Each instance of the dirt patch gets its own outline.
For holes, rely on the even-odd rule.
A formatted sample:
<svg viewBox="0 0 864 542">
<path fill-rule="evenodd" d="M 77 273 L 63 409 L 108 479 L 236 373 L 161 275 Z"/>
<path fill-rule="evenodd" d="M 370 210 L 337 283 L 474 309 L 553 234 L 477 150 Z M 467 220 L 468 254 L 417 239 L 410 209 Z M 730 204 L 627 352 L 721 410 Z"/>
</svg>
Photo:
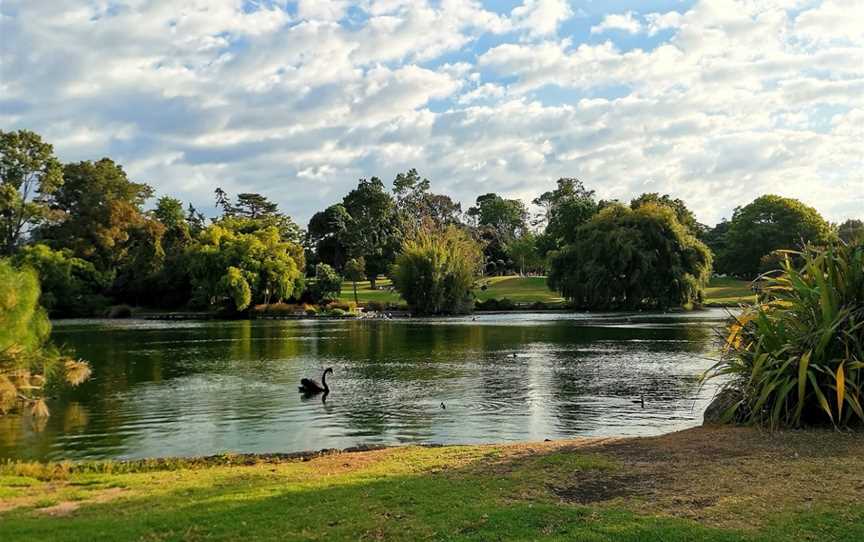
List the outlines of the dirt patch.
<svg viewBox="0 0 864 542">
<path fill-rule="evenodd" d="M 563 487 L 550 486 L 550 490 L 563 501 L 581 504 L 589 504 L 601 502 L 623 497 L 630 497 L 638 495 L 644 495 L 650 491 L 646 487 L 646 479 L 636 475 L 624 474 L 613 475 L 601 472 L 590 472 L 581 477 L 575 484 Z"/>
<path fill-rule="evenodd" d="M 53 506 L 42 508 L 37 511 L 38 514 L 53 517 L 63 517 L 68 516 L 77 511 L 81 504 L 80 502 L 70 501 L 65 501 Z"/>
</svg>

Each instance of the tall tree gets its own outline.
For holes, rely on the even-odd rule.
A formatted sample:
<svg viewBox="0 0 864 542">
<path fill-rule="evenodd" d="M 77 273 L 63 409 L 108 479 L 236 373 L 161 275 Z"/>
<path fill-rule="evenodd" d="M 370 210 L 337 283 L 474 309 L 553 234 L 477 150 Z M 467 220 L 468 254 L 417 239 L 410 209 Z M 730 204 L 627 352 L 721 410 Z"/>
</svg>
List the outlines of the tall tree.
<svg viewBox="0 0 864 542">
<path fill-rule="evenodd" d="M 545 192 L 533 200 L 534 204 L 540 206 L 543 210 L 535 224 L 545 224 L 543 235 L 537 239 L 538 252 L 543 256 L 548 253 L 576 240 L 575 236 L 578 228 L 592 218 L 599 210 L 594 191 L 587 189 L 579 179 L 573 178 L 562 178 L 557 180 L 557 186 L 555 190 Z"/>
<path fill-rule="evenodd" d="M 370 179 L 360 179 L 357 187 L 347 194 L 343 200 L 343 206 L 352 219 L 351 227 L 347 233 L 346 240 L 353 257 L 363 256 L 366 263 L 366 274 L 374 290 L 377 277 L 387 272 L 401 246 L 400 223 L 395 200 L 386 190 L 381 180 L 375 176 Z"/>
<path fill-rule="evenodd" d="M 808 243 L 823 244 L 829 241 L 832 235 L 831 227 L 815 209 L 797 200 L 773 195 L 766 195 L 756 199 L 751 203 L 735 210 L 725 238 L 726 248 L 719 256 L 722 269 L 733 275 L 752 279 L 759 274 L 760 262 L 763 257 L 776 250 L 785 249 L 797 249 Z"/>
<path fill-rule="evenodd" d="M 693 235 L 700 236 L 707 230 L 707 227 L 699 223 L 692 212 L 686 205 L 684 201 L 678 198 L 673 198 L 667 194 L 660 195 L 659 193 L 645 193 L 631 201 L 631 208 L 636 209 L 641 206 L 649 203 L 667 206 L 674 211 L 679 222 L 690 231 Z"/>
<path fill-rule="evenodd" d="M 709 249 L 678 222 L 674 211 L 667 206 L 653 203 L 640 206 L 634 210 L 621 205 L 610 205 L 579 229 L 577 241 L 567 245 L 554 255 L 550 262 L 549 285 L 560 292 L 576 306 L 588 309 L 613 309 L 666 308 L 700 302 L 712 269 L 712 257 Z"/>
<path fill-rule="evenodd" d="M 132 230 L 140 227 L 148 220 L 141 210 L 143 203 L 154 194 L 152 188 L 146 184 L 130 181 L 122 167 L 108 158 L 104 158 L 95 162 L 87 161 L 65 165 L 63 169 L 64 182 L 53 195 L 52 206 L 63 217 L 56 223 L 41 229 L 41 236 L 57 249 L 70 248 L 76 256 L 92 262 L 99 271 L 113 271 L 126 259 L 129 247 L 127 243 Z"/>
<path fill-rule="evenodd" d="M 507 265 L 508 256 L 506 246 L 512 241 L 528 230 L 527 219 L 528 215 L 526 207 L 522 201 L 514 199 L 506 199 L 494 193 L 487 193 L 476 198 L 476 205 L 468 209 L 466 214 L 473 220 L 479 237 L 483 243 L 483 250 L 487 264 L 495 264 L 502 273 Z"/>
<path fill-rule="evenodd" d="M 352 218 L 342 204 L 335 204 L 322 211 L 315 213 L 310 220 L 307 229 L 306 244 L 312 254 L 310 263 L 325 263 L 340 271 L 345 263 L 350 248 L 348 244 L 348 233 L 352 223 Z"/>
<path fill-rule="evenodd" d="M 461 204 L 455 202 L 448 196 L 430 192 L 430 181 L 425 178 L 421 178 L 416 169 L 412 169 L 407 172 L 397 174 L 393 184 L 393 190 L 396 200 L 396 204 L 405 229 L 411 232 L 417 232 L 425 223 L 436 227 L 442 227 L 460 222 Z"/>
<path fill-rule="evenodd" d="M 357 288 L 357 282 L 365 279 L 365 262 L 363 257 L 349 259 L 344 268 L 344 273 L 345 277 L 352 282 L 355 304 L 359 304 Z"/>
<path fill-rule="evenodd" d="M 30 131 L 21 130 L 16 132 L 0 132 L 0 250 L 3 254 L 10 255 L 30 229 L 43 223 L 50 214 L 49 199 L 63 182 L 62 168 L 53 153 L 53 148 L 50 144 L 43 142 L 40 136 Z"/>
</svg>

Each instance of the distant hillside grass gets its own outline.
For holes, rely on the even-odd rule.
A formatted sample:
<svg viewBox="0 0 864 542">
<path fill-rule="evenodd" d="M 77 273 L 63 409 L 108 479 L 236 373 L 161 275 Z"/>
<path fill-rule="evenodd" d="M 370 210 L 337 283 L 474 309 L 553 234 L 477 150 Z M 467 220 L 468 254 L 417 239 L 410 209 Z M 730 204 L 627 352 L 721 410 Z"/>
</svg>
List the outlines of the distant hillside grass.
<svg viewBox="0 0 864 542">
<path fill-rule="evenodd" d="M 478 287 L 475 291 L 478 300 L 483 301 L 506 298 L 518 303 L 528 303 L 541 302 L 549 304 L 563 304 L 564 301 L 557 292 L 550 290 L 547 286 L 545 277 L 500 276 L 502 277 L 486 277 L 477 282 L 479 286 L 486 285 L 486 290 Z M 755 301 L 755 296 L 751 289 L 749 282 L 728 278 L 713 278 L 706 290 L 706 306 L 734 306 Z M 358 298 L 361 303 L 372 301 L 397 304 L 403 302 L 399 294 L 391 290 L 393 284 L 387 279 L 377 281 L 378 289 L 372 290 L 368 281 L 358 282 Z M 340 300 L 345 301 L 354 301 L 352 283 L 345 281 Z"/>
</svg>

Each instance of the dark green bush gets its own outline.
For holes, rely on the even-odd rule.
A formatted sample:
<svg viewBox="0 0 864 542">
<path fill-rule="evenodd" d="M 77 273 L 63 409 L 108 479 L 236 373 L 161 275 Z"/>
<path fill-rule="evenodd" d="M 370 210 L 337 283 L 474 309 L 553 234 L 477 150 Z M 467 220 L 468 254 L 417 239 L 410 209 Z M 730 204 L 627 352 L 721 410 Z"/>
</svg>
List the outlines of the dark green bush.
<svg viewBox="0 0 864 542">
<path fill-rule="evenodd" d="M 730 321 L 722 360 L 710 370 L 707 376 L 729 378 L 724 386 L 737 394 L 738 399 L 723 414 L 723 419 L 768 425 L 772 427 L 797 426 L 808 423 L 828 423 L 841 426 L 864 421 L 863 401 L 864 370 L 864 245 L 852 246 L 841 244 L 824 249 L 808 248 L 802 253 L 791 253 L 777 276 L 762 278 L 762 292 L 759 302 Z M 803 264 L 797 269 L 792 262 L 792 256 L 800 257 Z"/>
</svg>

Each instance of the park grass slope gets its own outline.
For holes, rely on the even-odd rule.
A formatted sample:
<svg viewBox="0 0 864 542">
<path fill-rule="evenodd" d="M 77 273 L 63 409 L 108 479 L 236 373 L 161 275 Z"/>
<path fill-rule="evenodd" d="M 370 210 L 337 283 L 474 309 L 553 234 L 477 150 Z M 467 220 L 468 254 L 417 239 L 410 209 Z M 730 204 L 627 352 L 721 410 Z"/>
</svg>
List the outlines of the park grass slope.
<svg viewBox="0 0 864 542">
<path fill-rule="evenodd" d="M 205 461 L 179 460 L 155 466 L 151 463 L 62 465 L 8 464 L 0 468 L 0 530 L 3 541 L 36 540 L 581 540 L 595 541 L 756 540 L 864 540 L 864 478 L 861 455 L 864 435 L 817 431 L 768 434 L 745 428 L 700 428 L 658 437 L 635 439 L 596 439 L 498 446 L 409 447 L 315 457 L 306 461 L 223 457 Z"/>
</svg>

